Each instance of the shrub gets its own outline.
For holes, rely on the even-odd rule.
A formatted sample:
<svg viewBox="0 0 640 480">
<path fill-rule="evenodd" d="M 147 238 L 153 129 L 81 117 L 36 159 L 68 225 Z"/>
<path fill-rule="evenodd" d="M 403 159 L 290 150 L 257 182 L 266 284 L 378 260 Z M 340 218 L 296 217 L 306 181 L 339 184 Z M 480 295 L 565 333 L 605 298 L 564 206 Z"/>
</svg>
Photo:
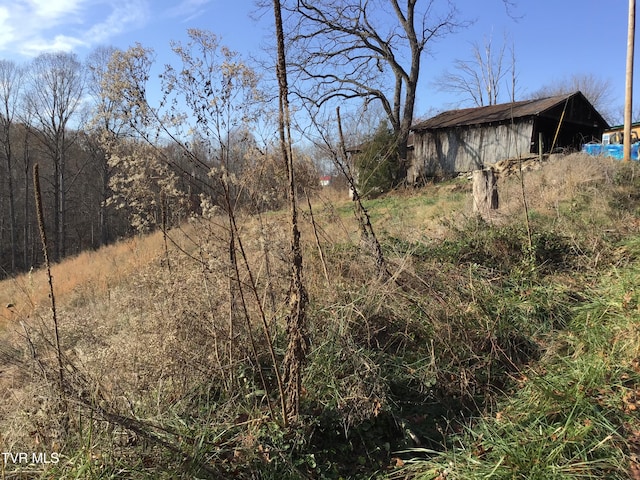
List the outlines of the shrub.
<svg viewBox="0 0 640 480">
<path fill-rule="evenodd" d="M 371 140 L 365 143 L 363 150 L 359 153 L 356 159 L 356 166 L 358 174 L 358 186 L 362 195 L 366 197 L 372 198 L 389 191 L 393 186 L 398 172 L 397 137 L 382 123 Z"/>
</svg>

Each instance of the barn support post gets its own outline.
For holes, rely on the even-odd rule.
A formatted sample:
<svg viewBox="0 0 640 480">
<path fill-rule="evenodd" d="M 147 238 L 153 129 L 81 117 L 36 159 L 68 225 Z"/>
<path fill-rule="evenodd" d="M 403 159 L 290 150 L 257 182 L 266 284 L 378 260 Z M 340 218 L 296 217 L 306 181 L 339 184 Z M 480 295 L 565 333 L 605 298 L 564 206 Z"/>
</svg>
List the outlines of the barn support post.
<svg viewBox="0 0 640 480">
<path fill-rule="evenodd" d="M 543 160 L 543 154 L 544 150 L 543 141 L 543 133 L 539 131 L 538 136 L 538 149 L 539 161 L 542 162 Z"/>
<path fill-rule="evenodd" d="M 565 115 L 568 103 L 571 97 L 566 98 L 562 113 L 559 120 L 558 124 L 549 153 L 553 154 L 555 147 Z"/>
<path fill-rule="evenodd" d="M 484 220 L 492 210 L 497 210 L 499 205 L 499 200 L 497 184 L 497 177 L 494 170 L 490 168 L 491 169 L 477 170 L 473 171 L 473 209 L 474 213 L 478 213 Z"/>
</svg>

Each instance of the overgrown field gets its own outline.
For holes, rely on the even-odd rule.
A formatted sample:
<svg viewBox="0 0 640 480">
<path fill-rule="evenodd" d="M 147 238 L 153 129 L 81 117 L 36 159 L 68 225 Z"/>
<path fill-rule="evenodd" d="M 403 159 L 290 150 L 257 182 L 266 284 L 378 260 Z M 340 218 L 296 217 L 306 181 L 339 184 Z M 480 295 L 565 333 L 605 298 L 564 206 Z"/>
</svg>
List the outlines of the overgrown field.
<svg viewBox="0 0 640 480">
<path fill-rule="evenodd" d="M 0 283 L 3 331 L 0 341 L 0 448 L 5 459 L 0 478 L 128 478 L 133 479 L 184 478 L 319 479 L 640 478 L 640 255 L 640 172 L 636 166 L 576 155 L 551 159 L 536 170 L 524 173 L 524 192 L 518 175 L 500 179 L 500 210 L 487 221 L 472 215 L 470 181 L 459 179 L 391 194 L 366 203 L 390 275 L 380 276 L 367 243 L 362 241 L 349 200 L 329 200 L 321 193 L 308 206 L 301 202 L 305 282 L 308 292 L 306 347 L 300 421 L 287 427 L 282 424 L 277 374 L 285 352 L 290 262 L 285 213 L 239 216 L 236 230 L 215 209 L 164 236 L 161 232 L 80 256 L 53 267 L 53 282 L 59 326 L 60 356 L 56 347 L 46 276 L 40 271 Z"/>
</svg>

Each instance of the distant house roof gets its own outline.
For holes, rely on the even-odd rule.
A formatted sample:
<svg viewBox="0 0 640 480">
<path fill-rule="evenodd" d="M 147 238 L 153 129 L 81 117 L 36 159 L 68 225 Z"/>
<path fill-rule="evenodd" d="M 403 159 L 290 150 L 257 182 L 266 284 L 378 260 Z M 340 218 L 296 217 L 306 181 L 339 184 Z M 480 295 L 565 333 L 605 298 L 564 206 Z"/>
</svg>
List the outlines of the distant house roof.
<svg viewBox="0 0 640 480">
<path fill-rule="evenodd" d="M 418 131 L 463 126 L 497 123 L 501 123 L 519 118 L 539 116 L 565 102 L 574 96 L 579 97 L 587 103 L 589 103 L 580 91 L 575 93 L 539 99 L 522 101 L 496 105 L 447 111 L 412 126 L 411 130 Z M 605 127 L 609 125 L 595 109 L 591 107 L 597 118 L 597 122 Z"/>
<path fill-rule="evenodd" d="M 612 126 L 606 129 L 606 132 L 609 132 L 623 130 L 624 128 L 624 124 L 619 125 L 613 126 Z M 631 125 L 632 128 L 636 128 L 640 127 L 640 122 L 633 122 Z"/>
<path fill-rule="evenodd" d="M 348 146 L 345 149 L 347 153 L 355 154 L 359 153 L 363 150 L 365 149 L 368 144 L 368 143 L 364 142 L 366 143 L 361 143 L 356 145 Z"/>
</svg>

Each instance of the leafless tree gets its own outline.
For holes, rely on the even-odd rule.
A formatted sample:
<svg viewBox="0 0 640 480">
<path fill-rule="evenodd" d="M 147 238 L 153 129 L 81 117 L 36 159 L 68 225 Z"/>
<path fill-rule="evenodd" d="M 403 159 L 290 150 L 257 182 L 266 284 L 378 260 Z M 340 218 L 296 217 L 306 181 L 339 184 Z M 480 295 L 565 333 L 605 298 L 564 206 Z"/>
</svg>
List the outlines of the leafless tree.
<svg viewBox="0 0 640 480">
<path fill-rule="evenodd" d="M 577 91 L 581 91 L 589 101 L 601 114 L 606 120 L 611 121 L 615 115 L 611 108 L 612 94 L 612 85 L 610 80 L 603 78 L 591 73 L 584 74 L 576 74 L 557 80 L 551 82 L 531 94 L 531 98 L 542 98 L 573 93 Z"/>
<path fill-rule="evenodd" d="M 34 59 L 28 70 L 29 82 L 29 93 L 27 99 L 27 108 L 35 123 L 36 132 L 54 167 L 53 183 L 56 206 L 54 218 L 55 232 L 56 260 L 65 255 L 66 237 L 66 207 L 65 202 L 66 194 L 65 175 L 67 153 L 73 139 L 69 137 L 72 119 L 79 109 L 84 94 L 84 71 L 81 63 L 73 53 L 44 53 Z"/>
<path fill-rule="evenodd" d="M 30 201 L 31 197 L 30 192 L 31 152 L 31 145 L 32 133 L 30 128 L 31 120 L 28 115 L 21 119 L 22 123 L 20 130 L 20 143 L 22 144 L 21 165 L 23 192 L 23 212 L 22 216 L 23 238 L 22 251 L 23 263 L 23 267 L 26 268 L 33 263 L 35 254 L 34 249 L 29 247 L 32 245 L 32 239 L 31 214 L 34 208 L 30 208 Z"/>
<path fill-rule="evenodd" d="M 122 122 L 118 122 L 117 118 L 113 113 L 115 107 L 114 102 L 105 95 L 102 87 L 110 60 L 115 51 L 115 47 L 98 47 L 87 57 L 87 91 L 93 100 L 93 117 L 88 127 L 87 142 L 96 171 L 100 179 L 98 196 L 100 204 L 99 217 L 100 244 L 104 245 L 109 240 L 107 202 L 110 195 L 109 181 L 112 175 L 112 169 L 108 161 L 107 153 L 102 146 L 104 142 L 116 141 L 126 133 L 126 129 Z"/>
<path fill-rule="evenodd" d="M 471 43 L 471 60 L 455 59 L 453 70 L 445 72 L 437 81 L 437 88 L 442 91 L 460 94 L 464 100 L 471 100 L 475 106 L 495 105 L 502 101 L 500 93 L 503 82 L 511 71 L 511 79 L 515 78 L 515 63 L 514 56 L 511 57 L 512 65 L 505 65 L 506 41 L 496 49 L 494 45 L 493 40 L 490 36 L 481 46 L 478 42 Z"/>
<path fill-rule="evenodd" d="M 465 23 L 457 21 L 458 12 L 451 2 L 404 0 L 291 0 L 283 2 L 283 8 L 287 15 L 287 28 L 290 57 L 288 61 L 292 73 L 294 94 L 317 107 L 350 99 L 358 99 L 365 102 L 380 102 L 398 140 L 398 158 L 406 160 L 406 145 L 410 127 L 412 123 L 419 76 L 424 52 L 430 43 L 456 30 Z M 399 181 L 404 175 L 404 167 L 401 160 L 398 171 Z"/>
<path fill-rule="evenodd" d="M 9 204 L 9 219 L 11 262 L 9 271 L 14 272 L 16 268 L 17 250 L 17 232 L 16 209 L 13 166 L 14 160 L 14 149 L 12 143 L 14 121 L 18 112 L 23 74 L 23 70 L 14 61 L 0 60 L 0 141 L 5 162 Z"/>
</svg>

